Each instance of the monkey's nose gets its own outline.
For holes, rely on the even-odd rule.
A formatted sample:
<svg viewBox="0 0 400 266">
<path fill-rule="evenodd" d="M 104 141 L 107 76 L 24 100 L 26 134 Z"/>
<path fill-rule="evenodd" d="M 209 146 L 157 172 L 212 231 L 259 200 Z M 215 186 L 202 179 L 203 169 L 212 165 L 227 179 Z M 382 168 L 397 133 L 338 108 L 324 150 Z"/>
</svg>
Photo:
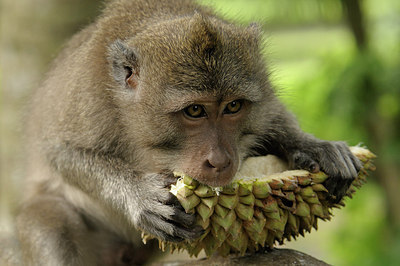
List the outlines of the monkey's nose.
<svg viewBox="0 0 400 266">
<path fill-rule="evenodd" d="M 220 153 L 211 153 L 208 157 L 205 163 L 206 168 L 214 172 L 221 172 L 225 170 L 230 167 L 231 163 L 231 161 L 229 157 Z"/>
</svg>

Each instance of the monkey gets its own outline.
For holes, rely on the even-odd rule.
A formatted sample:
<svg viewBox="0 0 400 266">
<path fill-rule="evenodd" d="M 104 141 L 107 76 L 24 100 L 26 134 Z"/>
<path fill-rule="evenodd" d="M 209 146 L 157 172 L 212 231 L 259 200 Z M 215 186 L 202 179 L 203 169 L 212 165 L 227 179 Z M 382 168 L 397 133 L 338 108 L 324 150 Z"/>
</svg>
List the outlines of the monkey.
<svg viewBox="0 0 400 266">
<path fill-rule="evenodd" d="M 338 202 L 343 196 L 360 169 L 360 162 L 353 156 L 344 142 L 320 140 L 301 130 L 295 118 L 278 99 L 269 78 L 267 66 L 261 55 L 262 33 L 258 25 L 238 26 L 215 15 L 212 11 L 189 0 L 113 0 L 106 5 L 101 15 L 91 24 L 72 37 L 55 60 L 43 83 L 36 91 L 32 99 L 28 122 L 27 176 L 23 202 L 16 218 L 16 232 L 23 262 L 27 265 L 132 265 L 144 263 L 153 256 L 140 242 L 139 231 L 143 230 L 163 240 L 175 242 L 197 239 L 204 231 L 196 224 L 194 215 L 186 213 L 169 190 L 169 185 L 176 181 L 173 172 L 184 172 L 202 183 L 212 186 L 227 186 L 247 157 L 274 154 L 286 160 L 292 169 L 305 169 L 312 172 L 325 171 L 329 177 L 326 183 L 331 201 Z"/>
</svg>

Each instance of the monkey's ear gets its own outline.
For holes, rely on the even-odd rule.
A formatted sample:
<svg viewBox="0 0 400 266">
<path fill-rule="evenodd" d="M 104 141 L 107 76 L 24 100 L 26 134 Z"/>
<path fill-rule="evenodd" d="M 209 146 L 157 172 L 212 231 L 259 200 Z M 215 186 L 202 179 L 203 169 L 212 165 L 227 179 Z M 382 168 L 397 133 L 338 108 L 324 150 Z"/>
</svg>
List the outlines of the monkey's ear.
<svg viewBox="0 0 400 266">
<path fill-rule="evenodd" d="M 112 44 L 110 45 L 108 53 L 108 60 L 111 66 L 111 71 L 114 78 L 118 83 L 127 88 L 135 89 L 138 85 L 139 71 L 138 58 L 136 54 L 133 49 L 124 44 L 121 40 L 117 40 Z"/>
</svg>

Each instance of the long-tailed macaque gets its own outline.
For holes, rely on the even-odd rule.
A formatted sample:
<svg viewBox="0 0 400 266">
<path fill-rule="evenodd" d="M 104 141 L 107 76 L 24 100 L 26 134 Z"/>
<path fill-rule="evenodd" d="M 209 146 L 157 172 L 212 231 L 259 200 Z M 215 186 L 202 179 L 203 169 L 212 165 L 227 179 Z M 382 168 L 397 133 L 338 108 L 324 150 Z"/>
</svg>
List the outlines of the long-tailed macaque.
<svg viewBox="0 0 400 266">
<path fill-rule="evenodd" d="M 293 116 L 287 112 L 274 94 L 260 50 L 262 44 L 260 29 L 255 25 L 240 27 L 219 18 L 206 8 L 188 0 L 116 0 L 110 2 L 97 20 L 73 37 L 55 61 L 43 84 L 35 93 L 30 114 L 28 136 L 30 144 L 28 155 L 29 167 L 24 201 L 17 219 L 17 232 L 23 260 L 26 265 L 120 265 L 141 264 L 150 256 L 138 240 L 138 227 L 164 240 L 177 241 L 194 239 L 202 235 L 202 229 L 195 225 L 195 218 L 184 211 L 167 187 L 174 181 L 173 171 L 184 172 L 202 182 L 214 186 L 228 185 L 246 157 L 269 154 L 275 154 L 287 160 L 291 167 L 326 172 L 330 177 L 327 182 L 332 201 L 339 201 L 359 170 L 360 164 L 343 142 L 323 141 L 301 131 Z"/>
</svg>

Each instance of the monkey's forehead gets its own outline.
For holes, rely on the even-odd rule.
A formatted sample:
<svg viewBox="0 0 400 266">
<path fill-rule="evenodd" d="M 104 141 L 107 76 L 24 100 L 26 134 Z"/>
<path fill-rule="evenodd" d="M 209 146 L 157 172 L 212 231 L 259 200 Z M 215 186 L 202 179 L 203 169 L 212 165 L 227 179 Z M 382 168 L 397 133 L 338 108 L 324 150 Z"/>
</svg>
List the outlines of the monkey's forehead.
<svg viewBox="0 0 400 266">
<path fill-rule="evenodd" d="M 142 31 L 128 40 L 128 44 L 138 52 L 138 56 L 147 65 L 156 65 L 165 66 L 174 71 L 178 71 L 188 75 L 201 72 L 221 72 L 223 68 L 230 68 L 230 72 L 234 71 L 238 72 L 242 69 L 250 69 L 259 63 L 260 59 L 259 42 L 258 34 L 254 33 L 253 29 L 238 27 L 213 18 L 206 18 L 200 15 L 191 15 L 193 16 L 179 17 L 152 24 Z"/>
<path fill-rule="evenodd" d="M 200 15 L 192 15 L 163 21 L 151 25 L 140 33 L 128 40 L 126 44 L 138 53 L 141 77 L 145 83 L 155 85 L 161 94 L 166 90 L 178 93 L 191 93 L 195 91 L 203 95 L 213 95 L 217 98 L 224 99 L 235 94 L 239 98 L 248 98 L 253 101 L 259 100 L 262 91 L 268 90 L 267 76 L 258 43 L 258 34 L 251 28 L 239 27 L 214 18 L 206 18 Z"/>
</svg>

